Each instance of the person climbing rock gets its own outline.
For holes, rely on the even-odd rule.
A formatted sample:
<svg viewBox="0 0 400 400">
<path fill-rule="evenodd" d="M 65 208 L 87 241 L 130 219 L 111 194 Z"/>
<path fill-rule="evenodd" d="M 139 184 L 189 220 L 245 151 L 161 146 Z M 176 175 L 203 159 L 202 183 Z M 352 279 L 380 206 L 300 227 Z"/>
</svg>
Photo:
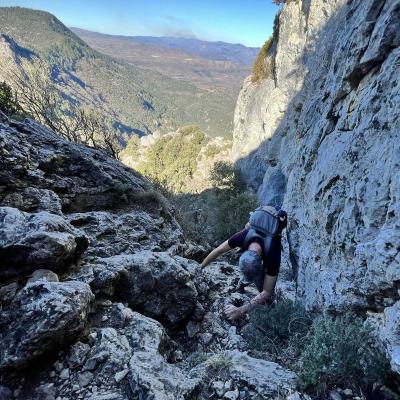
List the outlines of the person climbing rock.
<svg viewBox="0 0 400 400">
<path fill-rule="evenodd" d="M 242 251 L 239 261 L 239 266 L 241 274 L 241 278 L 238 289 L 240 290 L 251 283 L 254 283 L 260 293 L 256 296 L 248 303 L 240 307 L 230 304 L 225 307 L 224 311 L 228 319 L 232 321 L 238 319 L 244 315 L 258 304 L 271 304 L 272 302 L 280 266 L 281 252 L 281 236 L 282 230 L 287 226 L 287 215 L 285 211 L 278 206 L 263 206 L 258 208 L 250 214 L 250 219 L 243 230 L 235 234 L 212 251 L 204 260 L 200 266 L 204 268 L 221 255 L 234 248 L 240 248 Z"/>
</svg>

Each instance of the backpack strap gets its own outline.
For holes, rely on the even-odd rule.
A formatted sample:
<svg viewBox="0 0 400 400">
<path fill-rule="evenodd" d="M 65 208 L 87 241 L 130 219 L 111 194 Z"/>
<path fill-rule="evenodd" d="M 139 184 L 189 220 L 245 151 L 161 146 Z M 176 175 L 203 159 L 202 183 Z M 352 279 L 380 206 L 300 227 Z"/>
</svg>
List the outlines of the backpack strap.
<svg viewBox="0 0 400 400">
<path fill-rule="evenodd" d="M 251 227 L 245 238 L 243 245 L 244 248 L 247 249 L 253 239 L 257 237 L 264 241 L 266 236 L 270 236 L 270 235 L 257 232 L 254 228 Z"/>
</svg>

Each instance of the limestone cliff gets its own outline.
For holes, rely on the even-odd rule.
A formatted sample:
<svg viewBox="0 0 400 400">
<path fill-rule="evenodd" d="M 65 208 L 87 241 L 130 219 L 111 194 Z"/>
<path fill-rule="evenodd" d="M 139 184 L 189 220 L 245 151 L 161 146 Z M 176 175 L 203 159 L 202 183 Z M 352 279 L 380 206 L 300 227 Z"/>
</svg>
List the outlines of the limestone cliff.
<svg viewBox="0 0 400 400">
<path fill-rule="evenodd" d="M 262 203 L 282 202 L 289 215 L 290 260 L 297 277 L 297 295 L 307 306 L 340 311 L 350 308 L 365 310 L 380 318 L 381 334 L 386 343 L 395 369 L 400 372 L 400 338 L 395 332 L 399 331 L 400 245 L 400 31 L 400 0 L 299 0 L 287 2 L 281 12 L 275 37 L 274 68 L 270 76 L 258 83 L 252 82 L 250 77 L 245 80 L 236 108 L 233 152 L 238 164 L 247 178 L 249 184 L 257 190 Z"/>
</svg>

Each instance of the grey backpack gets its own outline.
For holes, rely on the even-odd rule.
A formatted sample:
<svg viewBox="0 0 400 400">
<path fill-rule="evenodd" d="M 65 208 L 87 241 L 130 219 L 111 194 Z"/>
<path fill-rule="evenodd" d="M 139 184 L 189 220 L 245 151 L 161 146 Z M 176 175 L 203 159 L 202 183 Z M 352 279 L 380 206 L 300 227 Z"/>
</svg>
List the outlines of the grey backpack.
<svg viewBox="0 0 400 400">
<path fill-rule="evenodd" d="M 267 255 L 271 246 L 272 240 L 275 238 L 280 238 L 283 230 L 287 225 L 287 213 L 278 206 L 273 207 L 271 206 L 260 206 L 251 215 L 249 220 L 250 228 L 246 236 L 243 247 L 248 248 L 248 246 L 256 236 L 262 239 L 264 244 L 264 254 Z"/>
</svg>

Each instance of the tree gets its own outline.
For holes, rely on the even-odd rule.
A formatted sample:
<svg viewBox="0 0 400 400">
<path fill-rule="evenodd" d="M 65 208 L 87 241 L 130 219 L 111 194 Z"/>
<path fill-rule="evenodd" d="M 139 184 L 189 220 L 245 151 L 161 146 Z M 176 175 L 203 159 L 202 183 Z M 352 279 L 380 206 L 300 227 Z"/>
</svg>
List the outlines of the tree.
<svg viewBox="0 0 400 400">
<path fill-rule="evenodd" d="M 17 94 L 21 109 L 33 118 L 51 129 L 67 140 L 95 147 L 103 150 L 112 157 L 117 158 L 120 148 L 118 137 L 118 131 L 114 128 L 111 120 L 99 111 L 83 107 L 77 99 L 65 97 L 52 78 L 54 72 L 51 66 L 39 59 L 35 59 L 32 63 L 24 63 L 20 70 L 10 65 L 6 71 L 9 81 Z"/>
<path fill-rule="evenodd" d="M 245 184 L 239 170 L 235 167 L 232 163 L 224 161 L 217 161 L 214 165 L 211 171 L 210 176 L 210 181 L 214 187 L 218 188 L 227 189 L 234 191 L 243 191 L 245 187 Z"/>
<path fill-rule="evenodd" d="M 19 117 L 23 114 L 21 106 L 19 105 L 17 97 L 10 86 L 5 82 L 0 82 L 0 109 L 7 115 L 15 117 Z"/>
</svg>

